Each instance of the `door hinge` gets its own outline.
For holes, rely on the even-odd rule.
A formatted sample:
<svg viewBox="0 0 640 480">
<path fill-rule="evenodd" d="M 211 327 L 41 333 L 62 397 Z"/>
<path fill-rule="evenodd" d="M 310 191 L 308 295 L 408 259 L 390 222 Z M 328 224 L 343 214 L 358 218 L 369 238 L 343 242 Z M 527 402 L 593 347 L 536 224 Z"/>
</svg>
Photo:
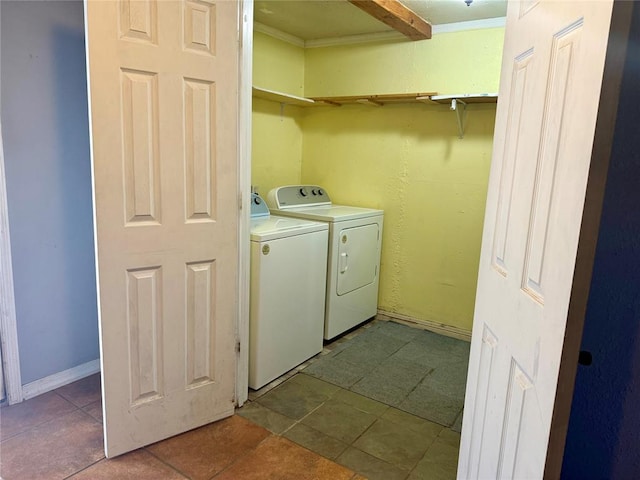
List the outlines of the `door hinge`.
<svg viewBox="0 0 640 480">
<path fill-rule="evenodd" d="M 238 207 L 241 212 L 243 208 L 243 199 L 242 192 L 239 192 L 238 197 Z"/>
<path fill-rule="evenodd" d="M 236 343 L 236 353 L 240 353 L 241 351 L 241 344 L 240 340 L 237 340 Z"/>
</svg>

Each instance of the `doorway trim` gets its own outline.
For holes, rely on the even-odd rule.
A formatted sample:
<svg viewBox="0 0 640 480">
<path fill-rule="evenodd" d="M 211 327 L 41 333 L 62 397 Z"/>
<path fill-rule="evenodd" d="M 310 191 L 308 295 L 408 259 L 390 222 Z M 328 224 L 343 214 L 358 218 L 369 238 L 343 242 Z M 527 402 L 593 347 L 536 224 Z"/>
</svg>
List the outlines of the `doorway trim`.
<svg viewBox="0 0 640 480">
<path fill-rule="evenodd" d="M 252 107 L 252 73 L 253 51 L 253 0 L 240 0 L 238 25 L 240 47 L 238 67 L 239 71 L 238 108 L 238 199 L 239 204 L 238 219 L 238 313 L 236 336 L 237 340 L 236 383 L 236 406 L 241 407 L 248 398 L 249 334 L 249 312 L 250 206 L 251 165 Z"/>
<path fill-rule="evenodd" d="M 15 300 L 10 239 L 8 209 L 6 179 L 4 161 L 4 152 L 2 138 L 2 128 L 0 123 L 0 340 L 2 344 L 2 368 L 4 379 L 6 395 L 9 405 L 23 401 L 23 394 L 20 368 Z"/>
</svg>

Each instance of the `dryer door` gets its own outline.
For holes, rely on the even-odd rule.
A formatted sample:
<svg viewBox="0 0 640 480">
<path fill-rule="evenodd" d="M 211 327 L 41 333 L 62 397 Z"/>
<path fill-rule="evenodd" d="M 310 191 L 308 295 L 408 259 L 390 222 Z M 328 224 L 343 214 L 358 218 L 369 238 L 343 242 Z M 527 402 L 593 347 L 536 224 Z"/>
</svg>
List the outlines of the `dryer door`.
<svg viewBox="0 0 640 480">
<path fill-rule="evenodd" d="M 370 284 L 374 282 L 377 274 L 379 235 L 379 224 L 368 224 L 340 230 L 338 242 L 338 262 L 336 287 L 338 296 L 343 295 Z"/>
</svg>

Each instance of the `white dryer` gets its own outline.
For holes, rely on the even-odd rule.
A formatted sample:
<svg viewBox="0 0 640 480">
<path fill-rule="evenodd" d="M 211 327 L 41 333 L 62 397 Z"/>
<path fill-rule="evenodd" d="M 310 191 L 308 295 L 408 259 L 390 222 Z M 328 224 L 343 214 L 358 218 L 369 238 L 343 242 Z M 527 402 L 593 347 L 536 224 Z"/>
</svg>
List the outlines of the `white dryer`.
<svg viewBox="0 0 640 480">
<path fill-rule="evenodd" d="M 376 315 L 378 291 L 383 218 L 383 210 L 337 205 L 332 204 L 329 195 L 322 187 L 310 185 L 281 186 L 270 191 L 267 198 L 267 202 L 272 212 L 284 216 L 323 222 L 329 225 L 329 255 L 327 263 L 327 282 L 324 329 L 324 338 L 328 340 Z"/>
<path fill-rule="evenodd" d="M 328 230 L 326 223 L 290 218 L 271 216 L 265 202 L 256 194 L 252 194 L 250 265 L 250 320 L 249 343 L 249 388 L 258 389 L 321 351 L 323 346 L 323 336 Z"/>
</svg>

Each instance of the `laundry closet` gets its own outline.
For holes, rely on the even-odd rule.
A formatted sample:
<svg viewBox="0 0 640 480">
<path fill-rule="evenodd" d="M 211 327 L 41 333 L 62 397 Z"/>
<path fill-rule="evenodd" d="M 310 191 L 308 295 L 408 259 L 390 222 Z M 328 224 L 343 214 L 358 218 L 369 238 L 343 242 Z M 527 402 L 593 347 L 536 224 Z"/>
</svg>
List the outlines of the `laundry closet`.
<svg viewBox="0 0 640 480">
<path fill-rule="evenodd" d="M 435 34 L 432 39 L 414 42 L 400 38 L 353 43 L 346 39 L 303 42 L 257 23 L 254 31 L 252 141 L 252 186 L 265 197 L 276 186 L 295 184 L 323 185 L 335 203 L 385 210 L 378 310 L 389 317 L 422 325 L 437 332 L 463 339 L 470 338 L 496 107 L 494 103 L 469 104 L 460 114 L 461 127 L 448 99 L 442 106 L 423 98 L 426 94 L 459 95 L 498 92 L 504 29 L 500 27 L 465 29 Z M 376 101 L 386 95 L 397 96 L 393 102 Z M 308 101 L 322 96 L 326 101 Z"/>
</svg>

